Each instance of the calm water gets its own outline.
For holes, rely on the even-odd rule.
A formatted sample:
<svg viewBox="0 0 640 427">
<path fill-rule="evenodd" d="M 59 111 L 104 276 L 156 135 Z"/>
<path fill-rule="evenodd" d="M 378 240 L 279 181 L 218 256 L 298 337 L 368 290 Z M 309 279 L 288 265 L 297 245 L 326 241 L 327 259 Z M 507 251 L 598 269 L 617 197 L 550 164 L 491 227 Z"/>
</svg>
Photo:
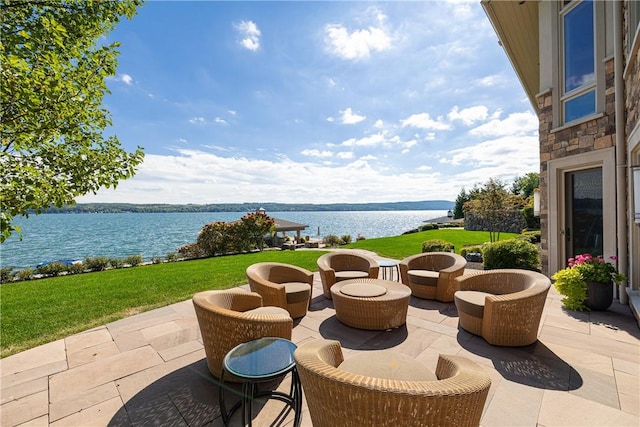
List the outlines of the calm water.
<svg viewBox="0 0 640 427">
<path fill-rule="evenodd" d="M 240 219 L 246 212 L 234 213 L 134 213 L 112 214 L 56 214 L 34 215 L 26 219 L 18 217 L 15 224 L 22 227 L 23 241 L 13 236 L 1 245 L 1 265 L 22 268 L 32 268 L 41 262 L 62 259 L 104 256 L 122 258 L 129 255 L 142 255 L 146 261 L 154 257 L 164 257 L 170 252 L 176 252 L 180 246 L 196 241 L 198 233 L 205 224 L 216 221 L 231 221 Z M 302 236 L 323 237 L 329 234 L 342 235 L 351 235 L 353 240 L 359 235 L 369 238 L 399 235 L 406 231 L 420 226 L 425 220 L 446 215 L 446 211 L 367 211 L 341 212 L 267 212 L 272 217 L 308 225 Z"/>
</svg>

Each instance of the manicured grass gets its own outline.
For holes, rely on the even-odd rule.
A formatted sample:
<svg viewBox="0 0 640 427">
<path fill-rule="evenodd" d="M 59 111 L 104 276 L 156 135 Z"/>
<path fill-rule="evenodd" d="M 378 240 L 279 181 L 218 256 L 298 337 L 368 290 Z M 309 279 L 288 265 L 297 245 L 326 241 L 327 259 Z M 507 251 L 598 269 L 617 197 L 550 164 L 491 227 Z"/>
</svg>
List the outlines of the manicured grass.
<svg viewBox="0 0 640 427">
<path fill-rule="evenodd" d="M 460 253 L 460 249 L 466 245 L 473 245 L 485 243 L 490 241 L 489 232 L 483 231 L 467 231 L 462 229 L 446 228 L 397 236 L 381 238 L 375 238 L 358 241 L 344 246 L 346 248 L 354 248 L 370 250 L 381 256 L 400 260 L 408 256 L 422 252 L 422 242 L 426 240 L 437 239 L 441 239 L 450 242 L 454 244 L 456 253 Z M 509 233 L 500 233 L 500 240 L 505 240 L 517 236 L 517 234 Z"/>
<path fill-rule="evenodd" d="M 0 286 L 0 328 L 1 358 L 9 355 L 138 313 L 188 299 L 196 292 L 214 289 L 226 289 L 247 283 L 245 269 L 255 262 L 274 261 L 297 265 L 312 271 L 317 271 L 317 259 L 324 251 L 301 251 L 275 251 L 219 257 L 182 262 L 159 264 L 6 284 Z M 398 259 L 421 252 L 421 242 L 430 239 L 442 239 L 453 243 L 457 253 L 463 245 L 483 243 L 489 241 L 489 233 L 451 229 L 441 229 L 391 237 L 362 240 L 342 247 L 366 249 L 375 252 L 381 256 Z M 501 239 L 512 238 L 515 234 L 501 233 Z"/>
<path fill-rule="evenodd" d="M 141 312 L 188 299 L 197 291 L 230 288 L 247 283 L 245 271 L 248 266 L 256 262 L 275 261 L 297 265 L 317 272 L 317 259 L 325 251 L 266 251 L 257 253 L 218 257 L 183 262 L 159 264 L 14 283 L 0 286 L 0 316 L 1 358 L 17 352 Z"/>
</svg>

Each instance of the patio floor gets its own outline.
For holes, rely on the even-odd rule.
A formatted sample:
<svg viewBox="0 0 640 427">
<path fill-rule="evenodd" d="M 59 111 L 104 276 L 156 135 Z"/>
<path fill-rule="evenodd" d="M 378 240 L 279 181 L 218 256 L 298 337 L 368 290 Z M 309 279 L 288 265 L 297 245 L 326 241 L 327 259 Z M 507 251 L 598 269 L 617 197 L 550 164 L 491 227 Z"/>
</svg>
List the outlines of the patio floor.
<svg viewBox="0 0 640 427">
<path fill-rule="evenodd" d="M 316 272 L 313 293 L 313 302 L 307 316 L 294 323 L 293 340 L 298 345 L 317 338 L 337 339 L 341 342 L 346 358 L 356 353 L 390 348 L 415 358 L 434 370 L 439 353 L 463 355 L 481 364 L 490 374 L 492 383 L 481 422 L 483 426 L 640 426 L 640 330 L 628 307 L 615 302 L 606 312 L 581 313 L 562 311 L 559 295 L 551 289 L 546 303 L 538 343 L 523 348 L 504 348 L 489 346 L 483 339 L 459 330 L 455 304 L 411 298 L 406 326 L 389 331 L 366 331 L 350 328 L 337 321 L 331 302 L 322 296 L 322 286 Z M 209 374 L 191 299 L 183 302 L 130 317 L 17 354 L 0 360 L 1 380 L 0 425 L 5 427 L 21 425 L 38 426 L 144 426 L 148 425 L 203 426 L 221 426 L 217 381 Z M 268 425 L 280 409 L 280 402 L 270 401 L 255 408 L 254 426 Z M 304 402 L 302 426 L 311 426 L 311 421 Z M 241 425 L 239 411 L 232 420 L 233 425 Z M 286 379 L 279 387 L 288 387 Z"/>
</svg>

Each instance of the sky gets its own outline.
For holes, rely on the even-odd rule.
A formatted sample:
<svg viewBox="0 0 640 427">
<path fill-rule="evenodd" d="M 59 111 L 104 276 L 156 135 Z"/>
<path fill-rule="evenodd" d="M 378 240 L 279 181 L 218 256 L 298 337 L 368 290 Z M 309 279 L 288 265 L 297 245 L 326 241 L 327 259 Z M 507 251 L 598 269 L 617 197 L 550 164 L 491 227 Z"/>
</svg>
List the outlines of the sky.
<svg viewBox="0 0 640 427">
<path fill-rule="evenodd" d="M 150 1 L 141 6 L 132 20 L 123 20 L 105 39 L 121 43 L 117 74 L 107 82 L 111 93 L 104 97 L 105 108 L 111 113 L 112 125 L 105 134 L 115 134 L 128 152 L 143 146 L 146 156 L 135 177 L 120 183 L 118 187 L 78 198 L 79 203 L 97 202 L 194 204 L 260 202 L 303 203 L 364 203 L 455 199 L 461 191 L 495 178 L 510 184 L 516 177 L 539 171 L 538 122 L 531 105 L 478 0 L 466 1 L 278 1 Z"/>
</svg>

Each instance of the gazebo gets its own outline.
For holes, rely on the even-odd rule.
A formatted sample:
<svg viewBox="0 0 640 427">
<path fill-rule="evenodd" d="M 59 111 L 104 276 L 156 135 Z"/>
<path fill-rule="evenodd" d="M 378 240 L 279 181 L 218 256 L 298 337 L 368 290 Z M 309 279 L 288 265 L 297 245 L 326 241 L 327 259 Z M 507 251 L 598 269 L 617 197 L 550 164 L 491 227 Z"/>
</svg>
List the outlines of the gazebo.
<svg viewBox="0 0 640 427">
<path fill-rule="evenodd" d="M 301 232 L 307 228 L 308 228 L 308 225 L 296 223 L 291 221 L 286 220 L 273 217 L 275 224 L 275 230 L 276 234 L 274 237 L 274 243 L 277 238 L 277 234 L 280 233 L 282 238 L 285 238 L 287 232 L 296 232 L 296 241 L 299 242 L 301 241 Z M 266 210 L 261 207 L 255 212 L 266 214 Z"/>
</svg>

